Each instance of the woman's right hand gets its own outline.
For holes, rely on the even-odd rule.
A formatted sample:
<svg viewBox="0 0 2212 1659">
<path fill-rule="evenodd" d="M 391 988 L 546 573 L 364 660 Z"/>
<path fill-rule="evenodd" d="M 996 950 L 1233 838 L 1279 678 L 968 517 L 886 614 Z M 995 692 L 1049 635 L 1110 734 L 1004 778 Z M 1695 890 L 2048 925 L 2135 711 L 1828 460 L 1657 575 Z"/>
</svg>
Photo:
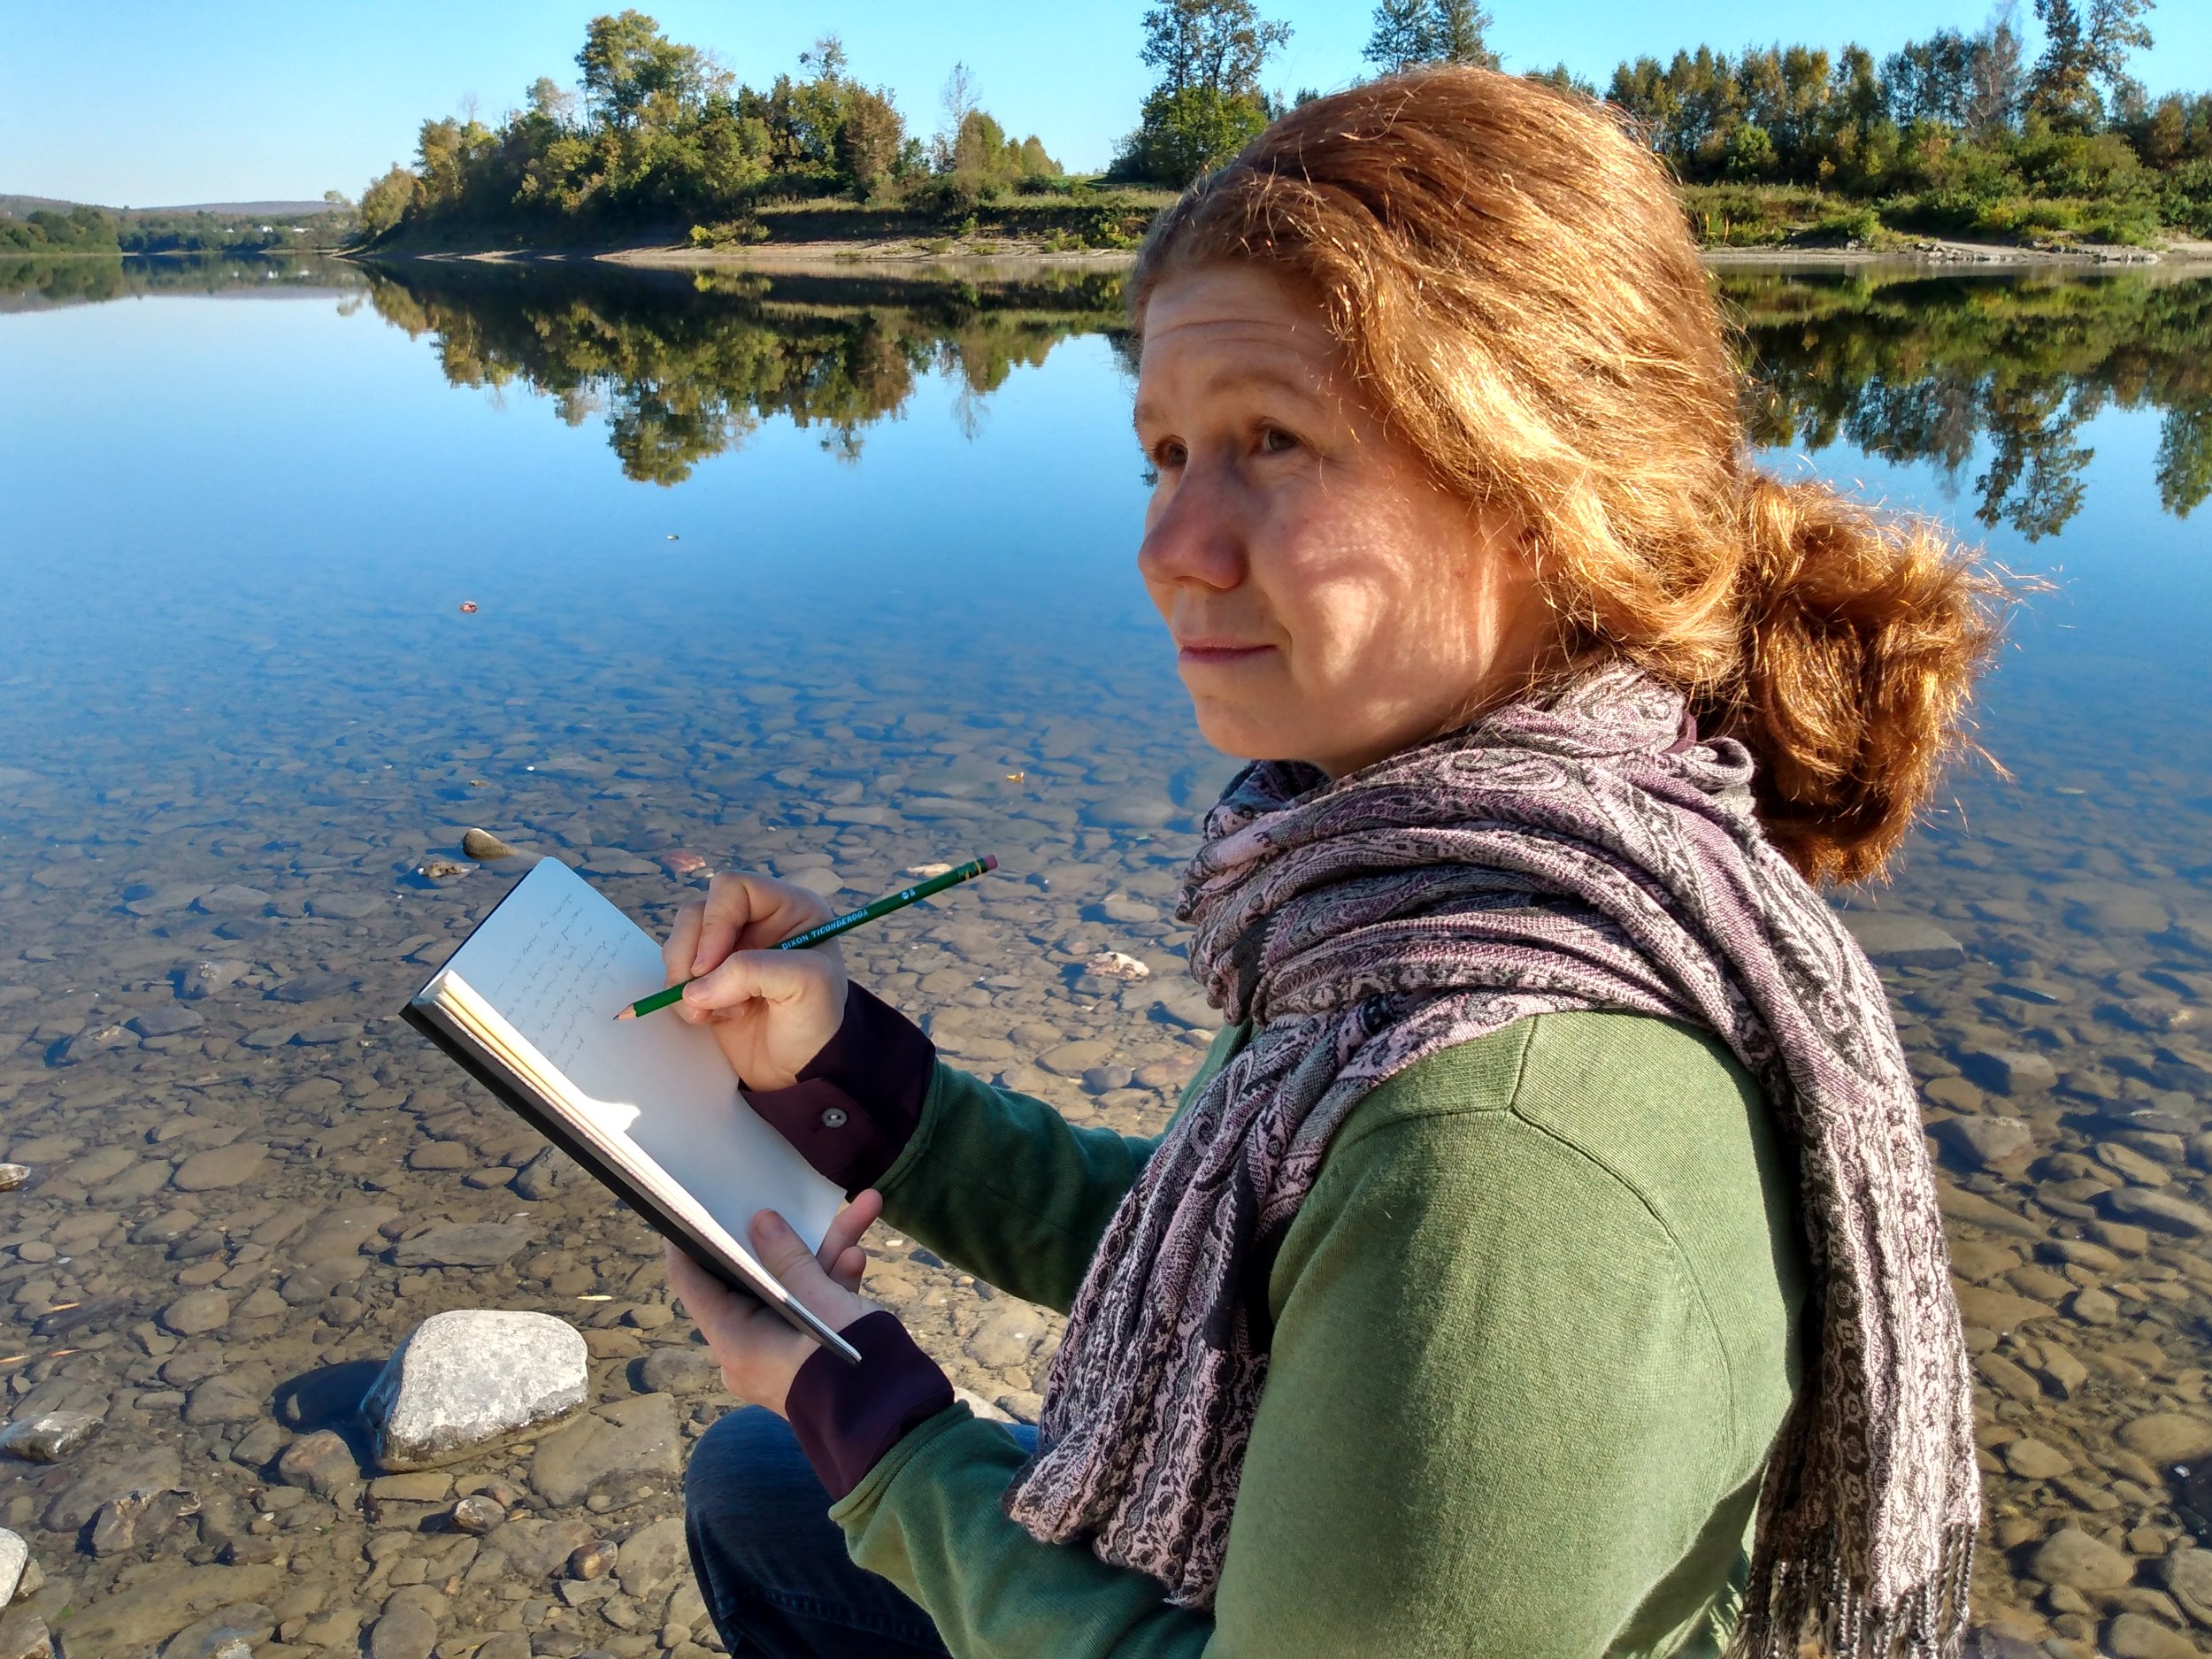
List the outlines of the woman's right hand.
<svg viewBox="0 0 2212 1659">
<path fill-rule="evenodd" d="M 840 1027 L 845 1007 L 848 979 L 836 942 L 780 952 L 767 948 L 832 918 L 833 912 L 822 896 L 795 885 L 757 875 L 727 872 L 713 878 L 706 900 L 682 907 L 663 950 L 668 984 L 692 979 L 672 1013 L 711 1031 L 743 1085 L 764 1091 L 789 1087 Z"/>
</svg>

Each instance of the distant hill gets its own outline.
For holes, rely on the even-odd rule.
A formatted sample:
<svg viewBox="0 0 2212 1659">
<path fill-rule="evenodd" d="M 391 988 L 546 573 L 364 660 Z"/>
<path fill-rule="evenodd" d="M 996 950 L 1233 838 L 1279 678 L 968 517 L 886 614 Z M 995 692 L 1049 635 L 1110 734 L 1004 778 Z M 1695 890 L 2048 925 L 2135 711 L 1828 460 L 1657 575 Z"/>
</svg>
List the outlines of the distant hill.
<svg viewBox="0 0 2212 1659">
<path fill-rule="evenodd" d="M 101 211 L 120 217 L 206 213 L 217 217 L 257 218 L 283 217 L 295 219 L 330 212 L 333 205 L 324 201 L 268 200 L 124 208 L 103 207 Z M 0 192 L 0 217 L 21 218 L 39 210 L 65 211 L 77 204 L 65 200 Z"/>
<path fill-rule="evenodd" d="M 333 211 L 332 204 L 321 200 L 307 201 L 271 200 L 142 207 L 126 211 L 150 214 L 206 213 L 216 216 L 263 217 L 275 216 L 299 217 L 321 214 Z"/>
</svg>

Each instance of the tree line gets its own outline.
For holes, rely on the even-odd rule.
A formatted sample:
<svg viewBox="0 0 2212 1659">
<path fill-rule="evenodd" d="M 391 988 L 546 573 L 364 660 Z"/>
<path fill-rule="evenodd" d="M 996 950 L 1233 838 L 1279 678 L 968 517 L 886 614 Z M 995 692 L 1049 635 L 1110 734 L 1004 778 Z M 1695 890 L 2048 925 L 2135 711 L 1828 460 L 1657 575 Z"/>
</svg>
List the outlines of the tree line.
<svg viewBox="0 0 2212 1659">
<path fill-rule="evenodd" d="M 964 211 L 1004 191 L 1048 187 L 1064 173 L 1035 135 L 1015 141 L 979 104 L 970 72 L 956 65 L 944 88 L 945 126 L 928 142 L 911 133 L 888 93 L 852 77 L 839 38 L 827 35 L 764 90 L 740 83 L 707 52 L 668 39 L 653 19 L 634 10 L 593 19 L 578 57 L 577 91 L 541 77 L 523 106 L 489 126 L 471 113 L 422 123 L 413 166 L 396 165 L 367 187 L 358 205 L 362 229 L 373 241 L 402 227 L 432 234 L 495 229 L 607 233 L 688 223 L 701 242 L 744 242 L 764 234 L 752 211 L 765 199 L 841 196 Z"/>
<path fill-rule="evenodd" d="M 1900 229 L 2001 235 L 2075 234 L 2102 241 L 2143 242 L 2164 226 L 2212 234 L 2212 94 L 2170 95 L 2152 102 L 2128 66 L 2153 42 L 2146 19 L 2154 0 L 2034 0 L 2045 44 L 2031 59 L 2015 7 L 2006 4 L 1976 34 L 1942 29 L 1879 60 L 1857 44 L 1834 54 L 1808 46 L 1749 48 L 1734 57 L 1706 48 L 1620 65 L 1606 96 L 1689 183 L 1775 185 L 1815 189 L 1865 206 L 1839 221 L 1872 234 L 1879 222 Z"/>
<path fill-rule="evenodd" d="M 573 90 L 541 77 L 520 107 L 488 124 L 472 112 L 422 123 L 413 165 L 394 166 L 363 193 L 358 219 L 365 236 L 603 235 L 688 227 L 700 243 L 745 242 L 768 234 L 759 211 L 769 204 L 830 197 L 952 221 L 1017 194 L 1081 198 L 1120 184 L 1179 188 L 1231 157 L 1284 110 L 1319 94 L 1270 92 L 1263 78 L 1293 30 L 1248 0 L 1160 0 L 1143 14 L 1140 58 L 1156 78 L 1104 176 L 1071 180 L 1033 134 L 1018 142 L 984 110 L 971 73 L 954 66 L 933 135 L 914 134 L 889 93 L 853 77 L 839 38 L 827 35 L 763 90 L 739 82 L 707 51 L 670 40 L 653 19 L 633 9 L 588 24 Z M 2012 0 L 1976 33 L 1941 29 L 1880 59 L 1861 46 L 1768 45 L 1731 53 L 1707 47 L 1620 63 L 1603 90 L 1560 66 L 1524 72 L 1567 95 L 1602 100 L 1691 185 L 1796 192 L 1827 229 L 1873 236 L 1884 229 L 2142 241 L 2165 226 L 2212 235 L 2212 93 L 2149 98 L 2129 66 L 2152 46 L 2151 0 L 2032 0 L 2043 44 L 2033 57 Z M 1486 38 L 1494 19 L 1477 0 L 1379 0 L 1363 58 L 1379 74 L 1433 62 L 1502 66 Z M 1097 241 L 1127 241 L 1126 229 L 1110 213 L 1098 220 Z"/>
<path fill-rule="evenodd" d="M 353 218 L 338 196 L 332 213 L 317 215 L 300 223 L 262 220 L 250 216 L 137 211 L 111 212 L 92 205 L 34 210 L 20 219 L 0 217 L 0 251 L 26 255 L 75 254 L 134 255 L 205 254 L 245 256 L 334 247 L 352 237 Z"/>
</svg>

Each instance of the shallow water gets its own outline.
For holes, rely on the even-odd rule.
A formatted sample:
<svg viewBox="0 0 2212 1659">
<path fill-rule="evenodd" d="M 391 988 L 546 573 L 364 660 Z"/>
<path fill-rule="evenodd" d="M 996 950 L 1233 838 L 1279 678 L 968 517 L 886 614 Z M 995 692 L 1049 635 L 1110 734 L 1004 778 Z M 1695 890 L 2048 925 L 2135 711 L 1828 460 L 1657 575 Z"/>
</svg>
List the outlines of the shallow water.
<svg viewBox="0 0 2212 1659">
<path fill-rule="evenodd" d="M 578 1185 L 509 1187 L 538 1146 L 396 1021 L 397 1004 L 505 886 L 500 870 L 427 877 L 471 824 L 579 864 L 650 926 L 697 885 L 673 853 L 777 867 L 857 900 L 918 864 L 995 851 L 1005 872 L 850 941 L 855 971 L 929 1019 L 941 1048 L 1092 1121 L 1156 1128 L 1209 1022 L 1181 986 L 1173 884 L 1225 764 L 1198 742 L 1131 562 L 1143 493 L 1110 272 L 992 280 L 218 265 L 186 270 L 73 265 L 0 272 L 0 481 L 7 505 L 0 694 L 0 1144 L 34 1176 L 0 1202 L 0 1365 L 16 1416 L 73 1403 L 107 1415 L 94 1445 L 52 1468 L 0 1462 L 0 1521 L 26 1534 L 50 1582 L 32 1604 L 62 1635 L 89 1609 L 143 1624 L 78 1642 L 160 1641 L 214 1604 L 184 1606 L 180 1572 L 245 1574 L 196 1594 L 265 1606 L 274 1654 L 341 1649 L 406 1586 L 441 1586 L 449 1654 L 496 1629 L 529 1633 L 538 1652 L 658 1653 L 712 1632 L 668 1584 L 567 1597 L 422 1524 L 432 1499 L 271 1484 L 282 1438 L 335 1418 L 325 1400 L 426 1314 L 452 1306 L 544 1307 L 588 1326 L 604 1400 L 668 1392 L 653 1353 L 688 1347 L 643 1231 Z M 1985 703 L 1979 739 L 2011 773 L 1964 770 L 1885 891 L 1846 902 L 1933 922 L 1932 965 L 1886 969 L 1939 1139 L 1983 1397 L 1993 1536 L 1978 1576 L 1984 1617 L 2055 1654 L 2085 1653 L 2114 1617 L 2212 1630 L 2212 1588 L 2174 1555 L 2197 1522 L 2174 1465 L 2212 1452 L 2207 1375 L 2212 1143 L 2212 792 L 2202 631 L 2212 610 L 2204 503 L 2212 485 L 2212 280 L 1732 273 L 1724 280 L 1764 389 L 1755 408 L 1775 458 L 1941 515 L 2055 586 L 2023 613 Z M 1057 1324 L 880 1238 L 873 1283 L 981 1399 L 1030 1412 Z M 526 1448 L 459 1465 L 460 1486 L 504 1477 L 541 1518 L 618 1538 L 676 1509 L 664 1458 L 557 1506 L 563 1473 Z M 442 1221 L 518 1220 L 531 1239 L 501 1265 L 399 1266 L 385 1244 Z M 92 1549 L 93 1508 L 134 1486 L 195 1490 L 201 1514 Z M 2070 1524 L 2116 1553 L 2068 1567 L 2044 1540 Z M 688 1373 L 672 1413 L 686 1437 L 719 1409 Z M 1083 973 L 1106 948 L 1150 964 L 1134 984 Z M 211 1286 L 222 1320 L 197 1332 L 177 1299 Z M 364 1218 L 334 1255 L 331 1213 Z"/>
</svg>

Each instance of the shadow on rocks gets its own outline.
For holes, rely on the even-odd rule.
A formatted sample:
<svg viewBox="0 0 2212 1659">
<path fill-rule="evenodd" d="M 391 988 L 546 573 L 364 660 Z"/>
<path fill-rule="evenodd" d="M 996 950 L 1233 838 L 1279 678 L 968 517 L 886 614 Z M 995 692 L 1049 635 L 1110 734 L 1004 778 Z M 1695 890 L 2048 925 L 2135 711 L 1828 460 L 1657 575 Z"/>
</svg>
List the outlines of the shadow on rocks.
<svg viewBox="0 0 2212 1659">
<path fill-rule="evenodd" d="M 278 1421 L 298 1434 L 329 1429 L 342 1437 L 365 1468 L 368 1466 L 369 1434 L 358 1414 L 362 1400 L 383 1368 L 382 1361 L 364 1359 L 342 1362 L 307 1371 L 280 1383 L 274 1392 L 274 1409 Z"/>
</svg>

